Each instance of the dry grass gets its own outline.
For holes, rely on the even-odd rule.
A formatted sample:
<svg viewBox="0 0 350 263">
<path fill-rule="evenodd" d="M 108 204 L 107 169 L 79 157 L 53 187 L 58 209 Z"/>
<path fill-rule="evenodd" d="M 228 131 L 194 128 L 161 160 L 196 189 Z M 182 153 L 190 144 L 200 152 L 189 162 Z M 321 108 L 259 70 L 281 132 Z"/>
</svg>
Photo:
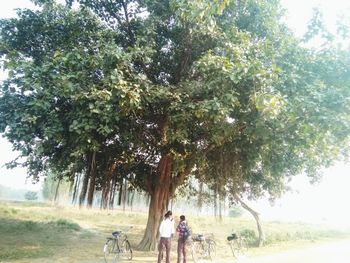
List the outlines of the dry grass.
<svg viewBox="0 0 350 263">
<path fill-rule="evenodd" d="M 128 232 L 132 247 L 136 247 L 142 237 L 147 218 L 147 214 L 138 212 L 104 211 L 97 209 L 79 209 L 71 207 L 52 206 L 38 203 L 8 202 L 0 202 L 0 262 L 26 262 L 42 263 L 46 262 L 85 263 L 103 262 L 103 255 L 102 250 L 105 239 L 115 229 L 127 230 L 131 225 L 133 229 Z M 338 232 L 332 232 L 328 229 L 302 224 L 288 224 L 277 222 L 265 222 L 264 227 L 271 244 L 263 248 L 251 248 L 249 254 L 253 256 L 287 248 L 291 246 L 307 245 L 322 237 L 340 236 Z M 188 215 L 188 221 L 194 233 L 213 233 L 217 244 L 217 254 L 218 262 L 232 261 L 232 256 L 225 238 L 234 231 L 247 230 L 255 231 L 255 224 L 253 220 L 226 218 L 219 222 L 213 217 L 201 217 Z M 157 252 L 134 251 L 134 258 L 131 262 L 156 262 Z M 172 259 L 176 260 L 176 242 L 173 242 Z"/>
</svg>

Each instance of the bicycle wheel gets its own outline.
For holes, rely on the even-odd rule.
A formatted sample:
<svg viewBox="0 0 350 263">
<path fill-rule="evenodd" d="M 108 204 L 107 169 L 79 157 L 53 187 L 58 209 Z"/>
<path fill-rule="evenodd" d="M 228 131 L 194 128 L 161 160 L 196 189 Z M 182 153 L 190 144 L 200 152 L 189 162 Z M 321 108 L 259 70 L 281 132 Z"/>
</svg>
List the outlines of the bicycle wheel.
<svg viewBox="0 0 350 263">
<path fill-rule="evenodd" d="M 192 258 L 195 263 L 200 261 L 203 257 L 204 252 L 203 249 L 203 244 L 202 246 L 201 242 L 194 242 L 192 246 Z"/>
<path fill-rule="evenodd" d="M 240 247 L 239 241 L 238 243 L 238 239 L 235 239 L 230 241 L 230 247 L 233 255 L 236 259 L 239 255 Z"/>
<path fill-rule="evenodd" d="M 104 258 L 106 263 L 115 263 L 116 261 L 117 254 L 116 247 L 116 240 L 114 239 L 108 239 L 105 244 L 103 249 L 104 253 Z"/>
<path fill-rule="evenodd" d="M 122 255 L 123 259 L 132 260 L 132 251 L 131 246 L 128 240 L 124 240 L 122 244 L 122 247 L 121 252 L 122 250 Z"/>
<path fill-rule="evenodd" d="M 244 255 L 247 253 L 248 249 L 247 241 L 246 240 L 242 238 L 240 241 L 240 252 L 243 256 Z"/>
<path fill-rule="evenodd" d="M 208 249 L 208 256 L 210 260 L 214 260 L 216 257 L 216 244 L 214 240 L 209 239 L 208 241 L 207 239 Z"/>
</svg>

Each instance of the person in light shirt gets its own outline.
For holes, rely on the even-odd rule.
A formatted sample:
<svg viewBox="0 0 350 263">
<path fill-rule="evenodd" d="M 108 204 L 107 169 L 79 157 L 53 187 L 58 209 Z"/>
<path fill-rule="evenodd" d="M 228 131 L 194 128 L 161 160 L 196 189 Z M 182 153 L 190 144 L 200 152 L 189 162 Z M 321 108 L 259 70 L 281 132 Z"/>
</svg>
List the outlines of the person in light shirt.
<svg viewBox="0 0 350 263">
<path fill-rule="evenodd" d="M 166 255 L 166 263 L 170 263 L 170 257 L 171 239 L 175 232 L 174 222 L 172 217 L 172 213 L 173 212 L 169 211 L 165 214 L 163 221 L 161 222 L 159 230 L 160 238 L 159 246 L 158 263 L 161 263 L 163 257 L 164 251 L 165 249 Z"/>
</svg>

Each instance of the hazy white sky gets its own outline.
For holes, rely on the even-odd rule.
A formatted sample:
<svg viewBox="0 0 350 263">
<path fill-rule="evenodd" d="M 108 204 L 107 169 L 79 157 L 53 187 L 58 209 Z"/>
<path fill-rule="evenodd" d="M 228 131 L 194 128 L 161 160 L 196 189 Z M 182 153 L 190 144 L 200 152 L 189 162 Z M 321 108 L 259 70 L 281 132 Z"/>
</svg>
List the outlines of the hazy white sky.
<svg viewBox="0 0 350 263">
<path fill-rule="evenodd" d="M 334 28 L 337 16 L 350 13 L 350 0 L 280 0 L 282 4 L 288 11 L 287 17 L 287 21 L 290 27 L 296 32 L 300 35 L 306 31 L 307 25 L 307 21 L 311 16 L 311 12 L 314 7 L 319 7 L 323 11 L 324 17 L 327 22 L 327 24 L 331 29 Z"/>
<path fill-rule="evenodd" d="M 350 213 L 347 202 L 350 200 L 350 192 L 348 189 L 350 185 L 350 177 L 348 173 L 350 165 L 339 165 L 327 170 L 321 183 L 317 185 L 310 185 L 305 177 L 299 176 L 291 183 L 297 192 L 286 194 L 281 200 L 277 201 L 275 206 L 272 209 L 267 202 L 260 202 L 254 205 L 265 218 L 284 218 L 288 220 L 307 220 L 315 222 L 326 222 L 341 225 L 346 225 L 350 227 Z M 335 25 L 337 14 L 350 14 L 350 0 L 281 0 L 282 5 L 288 9 L 287 21 L 291 28 L 300 36 L 305 32 L 308 20 L 311 16 L 311 12 L 312 8 L 318 6 L 323 10 L 327 23 L 331 28 Z M 0 185 L 9 186 L 15 188 L 27 188 L 30 190 L 38 190 L 40 185 L 32 185 L 30 181 L 26 180 L 26 173 L 25 169 L 6 170 L 3 166 L 3 164 L 15 158 L 17 154 L 12 152 L 10 144 L 4 139 L 0 137 Z M 14 8 L 29 7 L 33 7 L 29 0 L 1 0 L 0 18 L 7 18 L 15 16 Z M 0 73 L 0 79 L 4 77 Z"/>
<path fill-rule="evenodd" d="M 32 184 L 31 181 L 26 179 L 26 168 L 7 169 L 3 165 L 15 159 L 18 155 L 18 153 L 12 151 L 12 147 L 10 143 L 4 138 L 0 137 L 0 185 L 6 186 L 14 188 L 18 188 L 22 189 L 22 188 L 35 191 L 40 189 L 40 184 Z"/>
<path fill-rule="evenodd" d="M 294 188 L 294 191 L 286 194 L 271 207 L 268 201 L 260 201 L 252 204 L 261 214 L 263 219 L 281 219 L 289 221 L 304 221 L 316 223 L 328 224 L 333 226 L 350 228 L 350 214 L 348 203 L 350 199 L 350 191 L 349 193 L 350 180 L 349 171 L 350 165 L 343 164 L 339 164 L 326 170 L 320 183 L 313 185 L 310 184 L 306 176 L 298 176 L 292 180 L 291 186 Z"/>
</svg>

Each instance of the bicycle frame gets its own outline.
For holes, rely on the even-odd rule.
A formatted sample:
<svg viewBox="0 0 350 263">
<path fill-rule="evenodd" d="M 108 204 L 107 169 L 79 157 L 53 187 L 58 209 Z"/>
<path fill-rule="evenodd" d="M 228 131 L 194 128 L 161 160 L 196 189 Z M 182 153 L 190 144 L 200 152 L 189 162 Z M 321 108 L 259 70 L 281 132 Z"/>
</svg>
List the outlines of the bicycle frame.
<svg viewBox="0 0 350 263">
<path fill-rule="evenodd" d="M 113 252 L 116 253 L 120 253 L 122 252 L 120 248 L 119 242 L 123 242 L 123 241 L 127 240 L 127 235 L 124 233 L 120 231 L 116 231 L 112 233 L 112 237 L 108 238 L 108 240 L 114 240 L 116 241 L 115 244 L 117 247 L 117 251 L 114 250 L 116 248 L 114 247 L 113 246 Z"/>
<path fill-rule="evenodd" d="M 245 240 L 243 237 L 232 234 L 231 236 L 227 237 L 233 256 L 236 258 L 245 254 L 247 250 L 247 245 Z"/>
<path fill-rule="evenodd" d="M 112 237 L 108 237 L 105 244 L 103 249 L 105 261 L 107 263 L 114 263 L 120 255 L 122 255 L 127 258 L 125 259 L 131 260 L 132 258 L 132 250 L 129 242 L 125 233 L 121 231 L 116 231 L 112 233 Z"/>
<path fill-rule="evenodd" d="M 207 238 L 203 235 L 196 235 L 192 237 L 192 243 L 193 241 L 192 248 L 192 257 L 194 262 L 197 262 L 202 259 L 206 258 L 210 260 L 214 260 L 216 253 L 216 246 L 215 241 L 211 238 Z"/>
</svg>

